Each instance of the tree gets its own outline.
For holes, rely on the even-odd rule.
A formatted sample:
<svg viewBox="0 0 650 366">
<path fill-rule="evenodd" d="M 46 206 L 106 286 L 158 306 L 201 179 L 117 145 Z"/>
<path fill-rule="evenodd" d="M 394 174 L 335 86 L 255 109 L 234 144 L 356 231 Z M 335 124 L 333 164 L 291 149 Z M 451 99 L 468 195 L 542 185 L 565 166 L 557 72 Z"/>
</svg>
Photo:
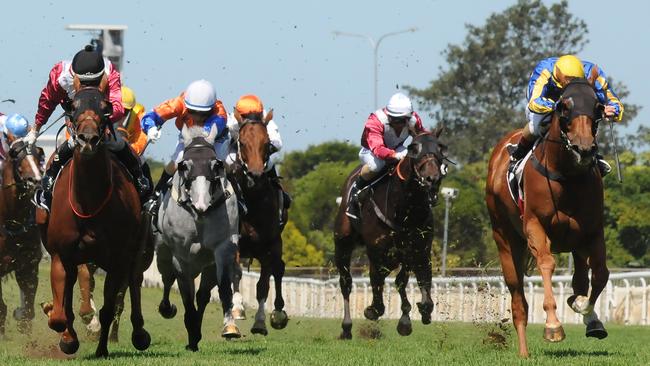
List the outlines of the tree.
<svg viewBox="0 0 650 366">
<path fill-rule="evenodd" d="M 324 263 L 323 256 L 323 252 L 319 250 L 313 245 L 307 242 L 307 238 L 302 234 L 291 220 L 289 220 L 286 225 L 282 233 L 283 245 L 283 259 L 288 267 L 322 266 Z"/>
<path fill-rule="evenodd" d="M 447 65 L 426 89 L 409 88 L 412 95 L 416 96 L 422 107 L 429 110 L 432 116 L 445 124 L 449 133 L 446 137 L 453 155 L 462 162 L 473 162 L 482 161 L 489 150 L 510 130 L 523 127 L 525 120 L 525 89 L 530 74 L 537 62 L 547 57 L 581 51 L 586 43 L 588 30 L 585 22 L 569 13 L 567 0 L 547 7 L 542 1 L 521 1 L 500 13 L 491 15 L 482 27 L 467 25 L 468 33 L 462 45 L 450 45 L 443 53 L 446 57 Z M 626 106 L 626 121 L 635 116 L 635 106 Z M 616 91 L 622 98 L 627 94 L 627 89 L 618 83 Z"/>
<path fill-rule="evenodd" d="M 299 178 L 310 172 L 318 165 L 325 162 L 340 162 L 349 163 L 358 161 L 359 147 L 346 142 L 338 141 L 329 141 L 316 145 L 311 145 L 304 151 L 294 151 L 286 154 L 283 160 L 281 172 L 284 178 L 290 180 Z"/>
</svg>

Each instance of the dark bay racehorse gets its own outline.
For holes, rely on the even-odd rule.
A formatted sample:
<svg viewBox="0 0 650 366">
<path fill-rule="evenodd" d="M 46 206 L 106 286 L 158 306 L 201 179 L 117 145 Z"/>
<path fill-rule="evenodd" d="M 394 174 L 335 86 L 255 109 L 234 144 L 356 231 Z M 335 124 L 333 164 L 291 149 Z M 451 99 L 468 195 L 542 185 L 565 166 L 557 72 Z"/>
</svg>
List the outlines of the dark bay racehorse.
<svg viewBox="0 0 650 366">
<path fill-rule="evenodd" d="M 282 223 L 286 223 L 287 215 L 283 208 L 278 188 L 269 173 L 265 171 L 271 147 L 266 125 L 273 117 L 272 109 L 265 117 L 261 115 L 244 119 L 236 110 L 234 114 L 239 124 L 237 163 L 233 164 L 231 177 L 234 177 L 234 183 L 240 190 L 247 207 L 247 213 L 241 216 L 239 249 L 241 258 L 256 258 L 261 264 L 261 271 L 256 290 L 258 306 L 251 332 L 255 334 L 267 335 L 265 305 L 269 293 L 270 275 L 274 276 L 275 292 L 274 310 L 271 314 L 271 326 L 275 329 L 284 329 L 288 322 L 288 316 L 283 309 L 285 304 L 282 294 L 282 279 L 286 266 L 282 258 Z"/>
<path fill-rule="evenodd" d="M 85 88 L 78 91 L 74 97 L 72 122 L 75 145 L 73 159 L 62 169 L 54 190 L 52 207 L 46 232 L 45 245 L 52 258 L 51 277 L 53 304 L 48 323 L 51 329 L 62 333 L 59 345 L 62 351 L 68 354 L 75 353 L 80 345 L 73 325 L 73 291 L 77 276 L 77 265 L 92 262 L 107 272 L 104 287 L 104 304 L 100 312 L 101 334 L 95 356 L 108 356 L 107 344 L 110 325 L 114 317 L 117 294 L 129 288 L 131 300 L 132 343 L 139 351 L 148 348 L 151 338 L 144 328 L 140 300 L 140 290 L 142 279 L 144 245 L 139 196 L 125 169 L 109 152 L 105 145 L 107 117 L 110 113 L 109 103 L 105 101 L 103 93 L 94 88 Z"/>
<path fill-rule="evenodd" d="M 350 188 L 361 168 L 356 169 L 347 179 L 342 190 L 342 200 L 336 217 L 334 234 L 336 265 L 339 271 L 341 291 L 344 299 L 344 314 L 341 339 L 352 339 L 352 323 L 349 298 L 352 286 L 350 267 L 352 251 L 359 244 L 365 245 L 370 262 L 370 279 L 373 295 L 372 304 L 365 309 L 364 316 L 370 320 L 376 320 L 384 314 L 383 289 L 385 279 L 391 271 L 400 268 L 395 282 L 402 301 L 402 315 L 397 327 L 398 334 L 409 335 L 412 331 L 409 313 L 412 308 L 405 293 L 410 270 L 415 273 L 423 301 L 417 304 L 424 324 L 430 323 L 433 304 L 431 297 L 431 282 L 432 274 L 431 251 L 433 236 L 432 206 L 436 203 L 440 183 L 447 171 L 444 165 L 446 147 L 437 140 L 443 129 L 439 128 L 433 133 L 426 133 L 416 136 L 408 147 L 408 154 L 388 175 L 372 187 L 369 199 L 361 203 L 361 224 L 352 222 L 345 213 Z"/>
<path fill-rule="evenodd" d="M 20 290 L 21 305 L 14 310 L 13 314 L 18 323 L 19 330 L 28 333 L 31 329 L 31 321 L 34 317 L 34 301 L 38 283 L 38 266 L 42 256 L 39 232 L 34 220 L 34 207 L 30 201 L 37 184 L 40 180 L 43 172 L 42 165 L 44 154 L 42 149 L 35 146 L 29 145 L 9 133 L 7 140 L 10 148 L 5 159 L 2 174 L 2 188 L 0 192 L 0 220 L 3 224 L 0 228 L 0 278 L 13 271 Z M 0 336 L 4 335 L 7 309 L 2 296 L 2 283 L 0 279 Z"/>
<path fill-rule="evenodd" d="M 519 354 L 528 357 L 526 334 L 528 307 L 524 294 L 523 279 L 529 250 L 536 262 L 543 279 L 544 295 L 543 307 L 547 315 L 544 339 L 551 342 L 560 342 L 566 337 L 556 313 L 556 304 L 552 291 L 552 276 L 555 266 L 554 253 L 571 252 L 576 263 L 572 284 L 574 295 L 567 300 L 573 310 L 583 315 L 588 337 L 604 338 L 608 334 L 592 308 L 608 280 L 609 272 L 606 266 L 606 254 L 603 225 L 603 188 L 600 174 L 594 163 L 597 127 L 603 106 L 599 104 L 593 88 L 596 75 L 591 75 L 588 80 L 578 79 L 567 85 L 554 113 L 548 134 L 539 142 L 523 171 L 524 208 L 522 221 L 520 210 L 510 196 L 506 174 L 510 158 L 505 147 L 508 142 L 518 141 L 520 133 L 514 132 L 505 137 L 495 148 L 490 160 L 486 188 L 486 200 L 492 224 L 494 238 L 498 248 L 504 277 L 512 297 L 512 316 L 519 340 Z M 589 284 L 588 272 L 591 268 L 591 293 L 587 299 Z"/>
</svg>

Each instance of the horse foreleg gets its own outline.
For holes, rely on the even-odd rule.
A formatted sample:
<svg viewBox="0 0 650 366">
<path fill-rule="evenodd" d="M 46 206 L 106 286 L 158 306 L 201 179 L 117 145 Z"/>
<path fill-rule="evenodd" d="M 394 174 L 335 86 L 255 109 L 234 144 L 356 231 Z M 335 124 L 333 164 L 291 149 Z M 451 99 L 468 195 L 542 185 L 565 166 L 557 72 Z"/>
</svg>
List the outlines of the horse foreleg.
<svg viewBox="0 0 650 366">
<path fill-rule="evenodd" d="M 125 292 L 119 292 L 118 297 L 116 301 L 116 310 L 114 318 L 112 323 L 110 332 L 109 337 L 109 341 L 115 343 L 119 342 L 119 327 L 120 319 L 124 309 L 124 304 Z"/>
<path fill-rule="evenodd" d="M 212 266 L 205 267 L 201 273 L 201 278 L 199 288 L 196 295 L 197 307 L 197 312 L 198 328 L 200 332 L 202 328 L 202 322 L 205 310 L 210 301 L 211 295 L 211 290 L 217 285 L 216 270 L 216 265 L 210 265 Z"/>
<path fill-rule="evenodd" d="M 66 317 L 63 309 L 64 293 L 66 278 L 66 271 L 58 254 L 54 254 L 51 258 L 51 267 L 50 276 L 52 292 L 52 308 L 48 312 L 48 326 L 53 330 L 60 333 L 66 330 Z"/>
<path fill-rule="evenodd" d="M 260 258 L 261 267 L 260 276 L 256 286 L 256 297 L 258 304 L 258 308 L 255 315 L 255 320 L 250 333 L 265 335 L 269 334 L 265 324 L 266 315 L 265 312 L 265 306 L 269 291 L 271 271 L 271 263 L 268 255 L 264 255 Z"/>
<path fill-rule="evenodd" d="M 412 326 L 410 316 L 409 314 L 412 308 L 407 296 L 406 289 L 408 283 L 409 277 L 409 273 L 403 265 L 395 278 L 395 284 L 401 299 L 401 305 L 402 315 L 399 320 L 397 327 L 398 333 L 403 336 L 409 336 L 412 332 Z"/>
<path fill-rule="evenodd" d="M 111 324 L 114 318 L 117 296 L 120 291 L 125 292 L 127 284 L 126 281 L 129 274 L 125 272 L 124 266 L 116 265 L 112 270 L 108 271 L 104 284 L 104 303 L 99 312 L 99 319 L 101 326 L 99 342 L 95 353 L 96 357 L 108 357 L 108 351 L 107 346 L 108 344 L 108 337 Z"/>
<path fill-rule="evenodd" d="M 175 275 L 172 263 L 171 253 L 166 245 L 160 245 L 157 251 L 156 259 L 157 261 L 157 266 L 162 278 L 163 284 L 163 296 L 158 308 L 159 313 L 165 318 L 168 319 L 174 318 L 177 312 L 177 307 L 169 301 L 170 290 L 176 278 Z"/>
<path fill-rule="evenodd" d="M 74 265 L 70 265 L 65 268 L 66 273 L 65 274 L 64 297 L 63 303 L 66 317 L 66 329 L 62 334 L 59 344 L 61 351 L 67 354 L 75 354 L 79 347 L 78 338 L 73 326 L 75 315 L 74 317 L 73 302 L 73 294 L 74 288 L 77 278 L 77 267 Z"/>
<path fill-rule="evenodd" d="M 38 261 L 27 264 L 18 270 L 16 272 L 16 280 L 20 289 L 21 306 L 14 310 L 14 317 L 18 322 L 19 330 L 24 333 L 31 333 L 31 320 L 35 317 L 34 308 L 34 302 L 38 284 Z"/>
<path fill-rule="evenodd" d="M 352 339 L 352 321 L 350 307 L 350 296 L 352 288 L 352 277 L 350 271 L 351 257 L 354 245 L 351 241 L 344 238 L 335 238 L 335 260 L 337 268 L 339 272 L 339 283 L 344 302 L 344 314 L 342 322 L 342 332 L 339 339 Z"/>
<path fill-rule="evenodd" d="M 243 274 L 242 267 L 239 258 L 239 254 L 238 252 L 235 262 L 234 266 L 233 279 L 233 306 L 232 313 L 235 320 L 242 320 L 246 319 L 244 303 L 243 302 L 243 297 L 240 291 L 240 284 Z"/>
<path fill-rule="evenodd" d="M 86 264 L 82 264 L 77 266 L 78 273 L 77 276 L 79 285 L 80 295 L 80 302 L 79 315 L 81 318 L 83 323 L 87 325 L 91 323 L 92 319 L 95 315 L 95 310 L 92 306 L 91 301 L 91 288 L 90 279 L 91 275 L 87 265 Z"/>
<path fill-rule="evenodd" d="M 144 328 L 144 322 L 141 305 L 141 287 L 143 279 L 143 271 L 138 260 L 137 264 L 133 266 L 132 273 L 130 277 L 129 286 L 131 305 L 131 315 L 130 319 L 132 324 L 133 329 L 131 338 L 133 346 L 140 351 L 145 350 L 149 347 L 151 340 L 149 333 Z M 118 302 L 118 311 L 115 312 L 115 317 L 113 323 L 117 340 L 117 330 L 121 314 L 124 307 L 124 293 L 121 293 L 117 300 Z"/>
<path fill-rule="evenodd" d="M 541 274 L 544 291 L 543 308 L 546 313 L 546 322 L 543 336 L 546 341 L 553 342 L 559 342 L 564 340 L 566 336 L 561 323 L 556 313 L 557 305 L 553 293 L 552 277 L 556 265 L 554 257 L 550 250 L 551 246 L 551 242 L 540 223 L 536 219 L 532 219 L 527 222 L 525 226 L 528 239 L 528 245 L 532 253 L 536 257 L 538 268 Z"/>
<path fill-rule="evenodd" d="M 198 344 L 201 339 L 200 329 L 197 329 L 197 312 L 195 306 L 195 287 L 193 279 L 182 273 L 177 273 L 176 277 L 181 296 L 184 306 L 185 311 L 184 318 L 184 322 L 188 335 L 188 343 L 186 346 L 186 350 L 198 351 Z"/>
<path fill-rule="evenodd" d="M 7 307 L 4 301 L 2 291 L 2 278 L 0 278 L 0 337 L 4 337 L 5 333 L 5 326 L 7 311 Z"/>
<path fill-rule="evenodd" d="M 606 249 L 603 234 L 598 235 L 597 241 L 593 247 L 592 252 L 589 258 L 589 265 L 592 270 L 591 284 L 592 288 L 589 300 L 588 312 L 584 314 L 583 321 L 586 326 L 586 336 L 601 339 L 605 338 L 608 334 L 602 322 L 599 320 L 594 308 L 596 301 L 607 284 L 609 277 L 609 271 L 606 265 Z"/>
<path fill-rule="evenodd" d="M 420 263 L 416 266 L 414 271 L 421 294 L 421 302 L 416 303 L 422 319 L 423 324 L 431 324 L 431 314 L 433 311 L 433 302 L 431 297 L 432 277 L 432 270 L 430 258 L 430 249 L 428 249 L 423 253 L 417 253 L 419 260 L 420 258 Z"/>
<path fill-rule="evenodd" d="M 385 306 L 383 302 L 383 290 L 385 279 L 389 272 L 388 269 L 379 266 L 371 260 L 370 267 L 370 282 L 373 294 L 373 299 L 371 305 L 364 310 L 364 316 L 369 320 L 376 321 L 385 313 Z"/>
<path fill-rule="evenodd" d="M 241 337 L 241 332 L 236 324 L 232 314 L 232 309 L 233 305 L 232 300 L 233 296 L 232 289 L 232 281 L 234 270 L 235 257 L 237 249 L 236 242 L 227 241 L 218 245 L 214 252 L 216 272 L 216 279 L 218 286 L 219 296 L 222 304 L 223 312 L 223 322 L 222 337 L 229 339 Z"/>
<path fill-rule="evenodd" d="M 285 271 L 285 264 L 281 257 L 282 255 L 282 245 L 280 237 L 279 242 L 275 244 L 271 254 L 272 257 L 271 268 L 274 279 L 275 292 L 274 309 L 271 315 L 271 326 L 275 329 L 284 329 L 287 325 L 289 320 L 287 314 L 283 309 L 285 305 L 285 302 L 282 295 L 282 281 Z"/>
</svg>

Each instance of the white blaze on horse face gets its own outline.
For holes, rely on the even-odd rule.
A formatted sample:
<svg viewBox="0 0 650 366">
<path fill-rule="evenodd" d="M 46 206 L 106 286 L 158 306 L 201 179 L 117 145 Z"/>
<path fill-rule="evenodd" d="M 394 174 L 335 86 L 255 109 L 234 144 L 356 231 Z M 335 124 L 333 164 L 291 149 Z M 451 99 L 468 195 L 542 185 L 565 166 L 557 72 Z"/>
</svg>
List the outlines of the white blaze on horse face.
<svg viewBox="0 0 650 366">
<path fill-rule="evenodd" d="M 211 201 L 210 186 L 210 182 L 204 176 L 200 176 L 195 178 L 191 185 L 190 192 L 190 199 L 195 209 L 199 212 L 205 212 L 210 207 Z"/>
<path fill-rule="evenodd" d="M 26 156 L 26 158 L 34 174 L 34 176 L 37 181 L 40 181 L 42 177 L 41 176 L 40 171 L 37 165 L 33 156 L 33 155 L 30 154 Z"/>
</svg>

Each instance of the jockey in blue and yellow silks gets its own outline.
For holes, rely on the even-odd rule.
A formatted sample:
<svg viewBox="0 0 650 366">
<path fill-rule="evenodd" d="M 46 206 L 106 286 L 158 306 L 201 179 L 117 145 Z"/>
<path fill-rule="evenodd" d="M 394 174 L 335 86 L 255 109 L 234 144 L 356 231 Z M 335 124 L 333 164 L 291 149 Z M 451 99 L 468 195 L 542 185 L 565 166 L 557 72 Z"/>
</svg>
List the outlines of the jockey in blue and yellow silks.
<svg viewBox="0 0 650 366">
<path fill-rule="evenodd" d="M 610 86 L 603 71 L 596 65 L 587 61 L 582 61 L 573 55 L 566 55 L 559 57 L 550 57 L 539 62 L 531 74 L 527 89 L 527 100 L 526 115 L 528 119 L 527 125 L 522 129 L 522 136 L 517 145 L 512 144 L 508 146 L 513 161 L 517 161 L 523 158 L 532 147 L 536 139 L 545 134 L 549 127 L 556 102 L 561 97 L 563 86 L 561 80 L 566 83 L 575 78 L 584 78 L 593 72 L 597 72 L 597 77 L 594 84 L 594 88 L 599 101 L 605 106 L 604 115 L 618 121 L 622 119 L 624 108 L 617 96 Z M 605 160 L 598 158 L 598 164 L 602 176 L 606 175 L 612 169 Z"/>
</svg>

